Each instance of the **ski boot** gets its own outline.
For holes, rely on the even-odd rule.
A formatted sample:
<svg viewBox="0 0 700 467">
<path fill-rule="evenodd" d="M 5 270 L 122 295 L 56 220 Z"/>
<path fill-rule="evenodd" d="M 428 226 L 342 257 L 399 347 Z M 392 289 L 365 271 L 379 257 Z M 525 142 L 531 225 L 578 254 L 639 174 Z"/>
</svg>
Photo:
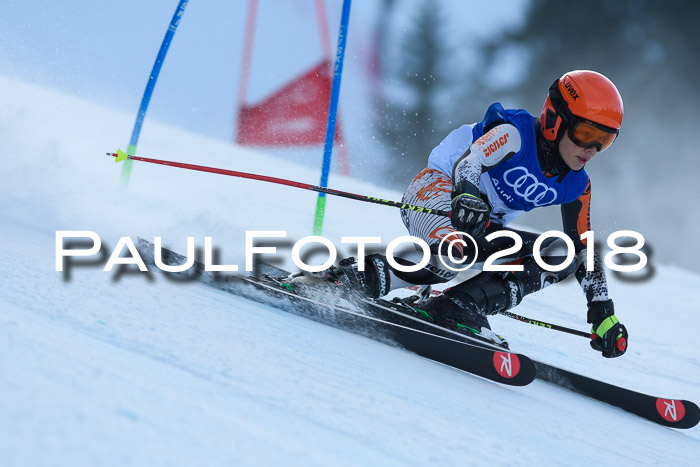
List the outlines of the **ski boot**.
<svg viewBox="0 0 700 467">
<path fill-rule="evenodd" d="M 508 349 L 508 343 L 504 338 L 492 331 L 487 316 L 511 308 L 521 301 L 522 297 L 519 286 L 515 282 L 506 280 L 495 274 L 484 272 L 470 279 L 447 290 L 441 295 L 420 301 L 414 305 L 414 309 L 422 318 L 439 326 L 488 341 L 503 348 Z"/>
<path fill-rule="evenodd" d="M 365 257 L 365 271 L 359 271 L 358 264 L 355 258 L 351 257 L 341 260 L 338 267 L 334 267 L 322 272 L 294 277 L 289 283 L 299 293 L 306 296 L 329 292 L 341 298 L 350 300 L 354 299 L 377 298 L 387 294 L 390 290 L 390 281 L 389 266 L 383 256 L 374 254 Z"/>
</svg>

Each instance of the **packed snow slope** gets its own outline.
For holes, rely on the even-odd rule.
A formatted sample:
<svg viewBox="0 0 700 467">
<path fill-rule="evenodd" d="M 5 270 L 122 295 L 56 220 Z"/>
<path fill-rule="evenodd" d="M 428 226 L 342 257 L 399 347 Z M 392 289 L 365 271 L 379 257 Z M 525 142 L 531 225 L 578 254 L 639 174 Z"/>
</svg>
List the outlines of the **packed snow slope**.
<svg viewBox="0 0 700 467">
<path fill-rule="evenodd" d="M 129 186 L 120 185 L 121 166 L 103 154 L 125 144 L 134 117 L 0 76 L 3 101 L 0 111 L 2 169 L 0 251 L 0 454 L 3 465 L 458 465 L 470 464 L 695 465 L 700 453 L 700 427 L 684 431 L 665 428 L 611 407 L 538 381 L 524 388 L 505 387 L 420 358 L 416 355 L 199 285 L 175 283 L 154 272 L 102 272 L 106 257 L 80 262 L 67 275 L 55 271 L 55 231 L 90 230 L 100 234 L 108 255 L 120 236 L 162 236 L 166 245 L 184 252 L 186 236 L 212 237 L 226 263 L 243 264 L 245 230 L 286 230 L 290 241 L 310 234 L 316 194 L 287 187 L 135 162 Z M 609 278 L 616 309 L 631 334 L 628 353 L 620 359 L 602 359 L 580 338 L 497 317 L 492 318 L 493 327 L 509 339 L 513 348 L 537 359 L 619 385 L 660 396 L 700 401 L 700 346 L 696 335 L 700 325 L 697 297 L 700 276 L 658 264 L 653 280 L 636 284 Z M 235 147 L 145 120 L 140 155 L 265 174 L 316 184 L 319 174 L 253 150 Z M 324 232 L 345 255 L 340 236 L 381 236 L 385 242 L 405 233 L 396 209 L 330 198 Z M 585 330 L 585 300 L 573 280 L 528 297 L 518 309 L 519 313 Z M 331 187 L 397 200 L 401 194 L 363 183 L 359 174 L 353 179 L 331 176 Z M 283 263 L 289 264 L 289 250 L 280 250 Z"/>
</svg>

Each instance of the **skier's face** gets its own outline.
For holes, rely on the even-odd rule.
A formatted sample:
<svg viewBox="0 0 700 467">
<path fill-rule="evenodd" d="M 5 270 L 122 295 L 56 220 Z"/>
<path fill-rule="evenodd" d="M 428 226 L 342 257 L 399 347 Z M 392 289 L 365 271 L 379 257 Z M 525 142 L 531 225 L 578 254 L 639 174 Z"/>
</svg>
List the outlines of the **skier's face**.
<svg viewBox="0 0 700 467">
<path fill-rule="evenodd" d="M 597 154 L 597 150 L 595 147 L 583 148 L 577 145 L 571 140 L 566 132 L 565 132 L 559 143 L 559 152 L 566 165 L 572 170 L 576 171 L 580 170 Z"/>
</svg>

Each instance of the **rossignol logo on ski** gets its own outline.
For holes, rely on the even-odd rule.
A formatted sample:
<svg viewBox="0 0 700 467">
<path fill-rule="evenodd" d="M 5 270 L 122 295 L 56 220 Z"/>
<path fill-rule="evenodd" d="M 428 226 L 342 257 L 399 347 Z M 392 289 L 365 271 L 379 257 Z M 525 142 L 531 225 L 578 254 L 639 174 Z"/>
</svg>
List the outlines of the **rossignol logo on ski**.
<svg viewBox="0 0 700 467">
<path fill-rule="evenodd" d="M 657 410 L 661 417 L 670 422 L 677 422 L 683 419 L 685 415 L 685 408 L 682 402 L 677 400 L 671 400 L 658 398 L 656 402 L 656 406 Z"/>
<path fill-rule="evenodd" d="M 508 379 L 517 376 L 520 370 L 520 360 L 516 354 L 505 352 L 494 352 L 493 363 L 494 367 L 501 377 Z"/>
</svg>

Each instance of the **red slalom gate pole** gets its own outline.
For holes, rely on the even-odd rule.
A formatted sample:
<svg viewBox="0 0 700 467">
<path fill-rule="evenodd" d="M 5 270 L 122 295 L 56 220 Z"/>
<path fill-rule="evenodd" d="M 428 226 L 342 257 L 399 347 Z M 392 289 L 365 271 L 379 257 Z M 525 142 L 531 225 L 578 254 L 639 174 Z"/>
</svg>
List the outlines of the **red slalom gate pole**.
<svg viewBox="0 0 700 467">
<path fill-rule="evenodd" d="M 117 153 L 106 153 L 106 155 L 117 158 L 117 162 L 128 159 L 138 161 L 186 169 L 195 171 L 206 172 L 235 177 L 263 181 L 303 189 L 356 200 L 366 202 L 388 206 L 447 217 L 450 217 L 450 212 L 394 201 L 346 192 L 285 179 L 256 174 L 191 164 L 134 156 L 129 156 L 118 149 Z"/>
</svg>

